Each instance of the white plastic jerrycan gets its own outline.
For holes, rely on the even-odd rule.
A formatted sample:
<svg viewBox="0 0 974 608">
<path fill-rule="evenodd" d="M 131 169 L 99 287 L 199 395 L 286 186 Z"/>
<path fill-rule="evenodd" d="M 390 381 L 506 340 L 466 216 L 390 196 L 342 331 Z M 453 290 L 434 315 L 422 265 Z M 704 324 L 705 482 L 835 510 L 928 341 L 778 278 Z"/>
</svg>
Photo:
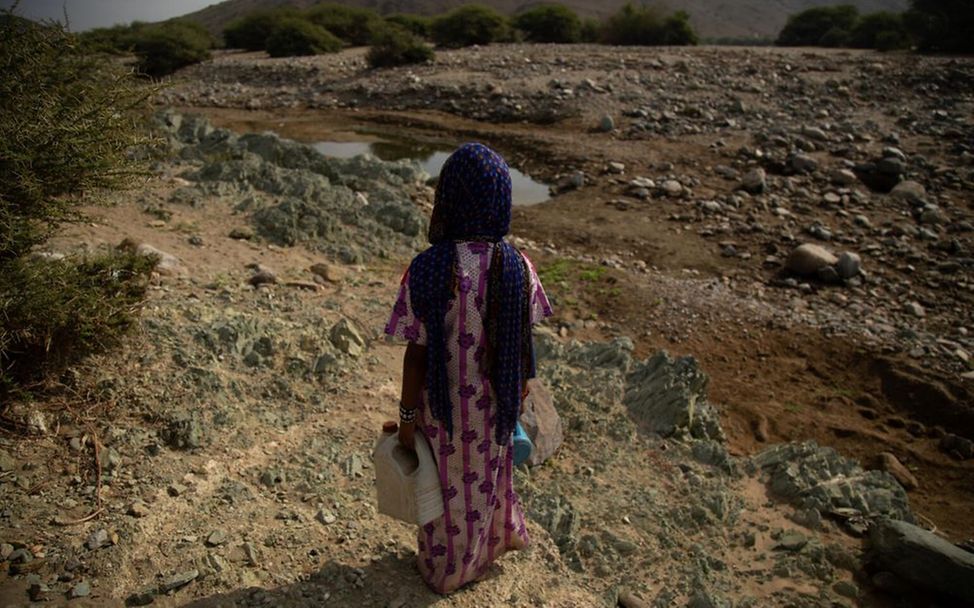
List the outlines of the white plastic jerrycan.
<svg viewBox="0 0 974 608">
<path fill-rule="evenodd" d="M 439 475 L 428 443 L 421 433 L 415 434 L 415 452 L 401 445 L 398 440 L 398 425 L 392 421 L 384 423 L 373 454 L 379 512 L 411 524 L 424 525 L 443 515 L 444 509 Z"/>
</svg>

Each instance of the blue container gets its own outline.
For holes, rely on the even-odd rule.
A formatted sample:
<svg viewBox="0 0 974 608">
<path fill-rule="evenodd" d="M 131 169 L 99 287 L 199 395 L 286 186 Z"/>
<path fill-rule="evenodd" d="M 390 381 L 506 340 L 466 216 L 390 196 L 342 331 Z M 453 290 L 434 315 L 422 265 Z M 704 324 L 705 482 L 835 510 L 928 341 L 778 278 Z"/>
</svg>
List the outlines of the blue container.
<svg viewBox="0 0 974 608">
<path fill-rule="evenodd" d="M 516 425 L 513 436 L 513 447 L 514 453 L 513 462 L 516 467 L 526 462 L 530 458 L 534 447 L 519 421 Z"/>
</svg>

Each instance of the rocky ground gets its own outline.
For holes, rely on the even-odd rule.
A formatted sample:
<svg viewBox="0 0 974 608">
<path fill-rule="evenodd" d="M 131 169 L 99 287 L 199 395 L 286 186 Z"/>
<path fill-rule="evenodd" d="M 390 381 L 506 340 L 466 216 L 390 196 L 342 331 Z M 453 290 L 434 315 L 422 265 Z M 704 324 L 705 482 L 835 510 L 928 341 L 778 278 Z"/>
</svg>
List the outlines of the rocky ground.
<svg viewBox="0 0 974 608">
<path fill-rule="evenodd" d="M 925 528 L 960 543 L 974 535 L 970 512 L 974 429 L 966 366 L 969 318 L 972 64 L 964 61 L 845 53 L 697 49 L 673 51 L 518 46 L 441 53 L 432 67 L 367 72 L 357 50 L 325 58 L 274 61 L 250 55 L 228 55 L 189 71 L 163 102 L 198 107 L 240 135 L 171 111 L 160 119 L 168 146 L 145 187 L 54 244 L 59 253 L 121 243 L 163 257 L 141 332 L 123 350 L 68 374 L 50 400 L 11 411 L 32 429 L 28 437 L 4 435 L 0 449 L 0 597 L 14 607 L 41 600 L 75 605 L 310 606 L 608 606 L 951 606 L 974 601 L 971 554 Z M 446 599 L 426 591 L 414 571 L 414 532 L 375 513 L 369 453 L 380 423 L 394 414 L 401 348 L 379 338 L 403 265 L 421 245 L 432 192 L 416 165 L 361 159 L 337 161 L 272 136 L 241 134 L 271 128 L 308 142 L 351 125 L 400 130 L 439 141 L 476 137 L 498 146 L 514 164 L 556 185 L 553 201 L 516 212 L 515 239 L 536 261 L 560 314 L 539 336 L 540 372 L 563 426 L 564 443 L 545 464 L 519 471 L 518 486 L 530 514 L 531 550 L 501 560 L 494 577 Z M 904 555 L 929 584 L 954 595 L 936 595 L 896 564 Z M 796 247 L 807 241 L 845 256 Z"/>
</svg>

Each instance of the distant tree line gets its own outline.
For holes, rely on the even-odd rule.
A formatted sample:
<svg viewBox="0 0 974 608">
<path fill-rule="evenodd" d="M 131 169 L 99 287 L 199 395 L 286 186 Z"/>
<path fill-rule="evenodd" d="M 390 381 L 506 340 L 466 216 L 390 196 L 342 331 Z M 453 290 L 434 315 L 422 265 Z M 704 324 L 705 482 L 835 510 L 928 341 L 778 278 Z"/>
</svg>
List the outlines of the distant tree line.
<svg viewBox="0 0 974 608">
<path fill-rule="evenodd" d="M 437 17 L 406 14 L 381 15 L 372 10 L 333 3 L 319 3 L 305 10 L 285 6 L 251 12 L 229 23 L 222 33 L 222 44 L 227 48 L 263 51 L 274 57 L 310 55 L 336 52 L 347 46 L 371 45 L 367 58 L 373 68 L 429 61 L 433 56 L 433 46 L 453 48 L 502 42 L 573 43 L 598 43 L 614 45 L 691 45 L 699 42 L 685 12 L 666 13 L 660 9 L 629 3 L 603 22 L 581 18 L 567 6 L 543 3 L 521 11 L 509 18 L 486 6 L 475 4 L 464 5 Z M 137 69 L 150 76 L 161 76 L 193 63 L 207 59 L 217 43 L 200 25 L 178 18 L 155 26 L 141 23 L 94 29 L 80 35 L 82 40 L 91 51 L 120 54 L 135 53 L 138 58 Z"/>
<path fill-rule="evenodd" d="M 777 38 L 776 44 L 782 46 L 809 46 L 875 49 L 885 51 L 915 47 L 922 52 L 974 52 L 974 0 L 911 0 L 910 9 L 902 13 L 879 12 L 862 15 L 851 5 L 816 7 L 791 16 Z"/>
</svg>

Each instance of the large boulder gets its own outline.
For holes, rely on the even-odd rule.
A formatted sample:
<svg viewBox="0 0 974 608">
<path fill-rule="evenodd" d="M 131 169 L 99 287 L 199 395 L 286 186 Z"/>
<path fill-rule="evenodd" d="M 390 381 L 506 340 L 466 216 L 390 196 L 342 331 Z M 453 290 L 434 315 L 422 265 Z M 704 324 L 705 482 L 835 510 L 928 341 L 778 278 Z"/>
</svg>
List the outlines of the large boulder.
<svg viewBox="0 0 974 608">
<path fill-rule="evenodd" d="M 814 509 L 826 513 L 852 510 L 863 518 L 890 517 L 911 522 L 914 520 L 905 490 L 893 476 L 884 471 L 865 471 L 857 461 L 845 458 L 831 448 L 819 446 L 813 441 L 799 443 L 790 443 L 773 446 L 753 457 L 751 461 L 761 474 L 773 493 L 804 509 Z"/>
<path fill-rule="evenodd" d="M 874 567 L 884 571 L 889 571 L 918 587 L 944 595 L 959 601 L 966 605 L 974 605 L 974 554 L 958 547 L 928 531 L 906 522 L 894 520 L 881 520 L 870 529 L 871 561 Z"/>
<path fill-rule="evenodd" d="M 824 268 L 833 266 L 838 262 L 838 258 L 824 247 L 811 243 L 807 243 L 799 246 L 791 253 L 786 263 L 786 268 L 793 273 L 803 276 L 817 276 L 820 271 Z"/>
<path fill-rule="evenodd" d="M 527 462 L 531 466 L 539 465 L 552 456 L 563 441 L 563 428 L 561 419 L 554 405 L 551 393 L 540 379 L 533 379 L 528 381 L 529 393 L 523 404 L 520 421 L 526 433 L 534 445 L 534 450 Z"/>
<path fill-rule="evenodd" d="M 725 438 L 716 412 L 706 399 L 707 377 L 699 368 L 695 359 L 689 356 L 673 359 L 664 350 L 645 361 L 635 364 L 627 378 L 626 389 L 623 401 L 635 423 L 644 430 L 665 437 L 676 436 L 680 438 L 707 439 L 721 441 Z"/>
</svg>

